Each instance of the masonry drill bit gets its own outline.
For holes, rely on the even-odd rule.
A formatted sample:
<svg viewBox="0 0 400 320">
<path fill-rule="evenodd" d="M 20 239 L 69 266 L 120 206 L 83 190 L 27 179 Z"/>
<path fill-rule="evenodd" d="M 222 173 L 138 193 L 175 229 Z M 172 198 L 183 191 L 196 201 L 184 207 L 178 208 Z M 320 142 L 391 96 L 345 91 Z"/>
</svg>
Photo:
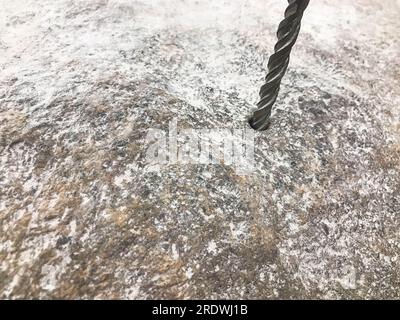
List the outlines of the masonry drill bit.
<svg viewBox="0 0 400 320">
<path fill-rule="evenodd" d="M 289 5 L 285 12 L 285 19 L 280 23 L 277 34 L 278 40 L 275 46 L 274 53 L 270 58 L 268 64 L 268 73 L 265 79 L 265 83 L 260 90 L 260 100 L 257 105 L 257 108 L 254 112 L 249 120 L 249 123 L 253 129 L 259 130 L 261 131 L 267 129 L 272 108 L 278 96 L 281 81 L 288 67 L 289 63 L 291 50 L 297 39 L 300 29 L 301 21 L 304 11 L 309 4 L 309 0 L 288 0 Z"/>
</svg>

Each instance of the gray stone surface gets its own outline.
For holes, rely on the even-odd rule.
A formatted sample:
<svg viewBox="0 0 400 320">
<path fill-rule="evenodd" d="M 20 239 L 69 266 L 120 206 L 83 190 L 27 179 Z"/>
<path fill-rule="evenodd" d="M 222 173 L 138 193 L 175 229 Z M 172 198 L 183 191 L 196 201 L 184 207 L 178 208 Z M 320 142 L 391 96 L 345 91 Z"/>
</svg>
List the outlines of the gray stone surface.
<svg viewBox="0 0 400 320">
<path fill-rule="evenodd" d="M 150 170 L 145 160 L 147 131 L 151 128 L 168 129 L 169 120 L 177 119 L 179 128 L 245 128 L 245 116 L 254 105 L 265 73 L 265 63 L 274 45 L 276 28 L 287 2 L 258 0 L 243 1 L 145 0 L 42 1 L 0 0 L 0 298 L 7 298 L 361 298 L 400 298 L 400 133 L 399 110 L 400 78 L 399 1 L 358 0 L 312 1 L 305 15 L 301 35 L 293 53 L 289 72 L 285 78 L 270 129 L 255 136 L 255 172 L 240 176 L 230 165 L 164 165 L 158 171 Z"/>
</svg>

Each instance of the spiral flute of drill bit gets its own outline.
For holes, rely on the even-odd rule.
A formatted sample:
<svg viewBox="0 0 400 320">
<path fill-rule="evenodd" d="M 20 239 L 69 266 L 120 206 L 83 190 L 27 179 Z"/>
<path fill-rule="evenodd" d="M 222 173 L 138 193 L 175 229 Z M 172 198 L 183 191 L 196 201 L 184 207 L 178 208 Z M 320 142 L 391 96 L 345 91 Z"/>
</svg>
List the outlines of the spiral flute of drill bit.
<svg viewBox="0 0 400 320">
<path fill-rule="evenodd" d="M 277 99 L 280 87 L 281 81 L 288 67 L 289 63 L 291 50 L 295 43 L 299 34 L 301 24 L 301 20 L 304 12 L 309 3 L 309 0 L 289 0 L 289 5 L 285 12 L 285 19 L 280 23 L 277 34 L 278 41 L 275 47 L 274 53 L 270 58 L 268 64 L 268 73 L 265 79 L 265 83 L 260 90 L 260 100 L 257 105 L 257 109 L 254 112 L 249 120 L 251 127 L 257 130 L 265 130 L 268 126 L 272 108 Z"/>
</svg>

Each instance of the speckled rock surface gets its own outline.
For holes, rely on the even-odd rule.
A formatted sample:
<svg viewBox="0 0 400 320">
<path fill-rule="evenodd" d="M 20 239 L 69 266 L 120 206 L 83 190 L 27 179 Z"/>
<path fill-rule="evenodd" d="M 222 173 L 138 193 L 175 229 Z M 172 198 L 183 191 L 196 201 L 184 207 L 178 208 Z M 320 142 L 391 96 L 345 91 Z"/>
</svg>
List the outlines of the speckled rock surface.
<svg viewBox="0 0 400 320">
<path fill-rule="evenodd" d="M 284 80 L 270 129 L 255 136 L 255 171 L 247 175 L 240 175 L 228 165 L 165 165 L 158 170 L 150 170 L 145 160 L 147 131 L 151 128 L 167 129 L 171 119 L 177 119 L 179 128 L 244 128 L 246 115 L 255 103 L 286 1 L 139 0 L 43 1 L 0 0 L 0 298 L 291 298 L 400 298 L 400 78 L 399 1 L 358 0 L 312 1 L 305 15 L 301 35 L 293 53 L 289 72 Z"/>
</svg>

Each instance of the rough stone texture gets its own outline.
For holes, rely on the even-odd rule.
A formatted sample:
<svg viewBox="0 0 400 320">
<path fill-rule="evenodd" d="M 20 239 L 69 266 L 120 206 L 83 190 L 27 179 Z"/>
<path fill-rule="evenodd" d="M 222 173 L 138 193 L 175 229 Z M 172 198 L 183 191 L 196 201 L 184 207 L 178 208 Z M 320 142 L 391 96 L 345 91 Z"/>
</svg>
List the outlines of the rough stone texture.
<svg viewBox="0 0 400 320">
<path fill-rule="evenodd" d="M 362 0 L 312 1 L 305 15 L 301 35 L 292 55 L 290 69 L 284 81 L 270 129 L 255 136 L 256 171 L 249 175 L 238 175 L 229 165 L 165 165 L 159 171 L 149 170 L 145 160 L 147 129 L 153 128 L 167 129 L 169 121 L 176 117 L 179 128 L 242 128 L 246 126 L 245 116 L 254 105 L 265 73 L 266 61 L 274 45 L 276 29 L 287 1 L 101 0 L 84 1 L 50 0 L 0 0 L 0 298 L 400 298 L 400 116 L 399 112 L 400 78 L 399 1 Z"/>
</svg>

